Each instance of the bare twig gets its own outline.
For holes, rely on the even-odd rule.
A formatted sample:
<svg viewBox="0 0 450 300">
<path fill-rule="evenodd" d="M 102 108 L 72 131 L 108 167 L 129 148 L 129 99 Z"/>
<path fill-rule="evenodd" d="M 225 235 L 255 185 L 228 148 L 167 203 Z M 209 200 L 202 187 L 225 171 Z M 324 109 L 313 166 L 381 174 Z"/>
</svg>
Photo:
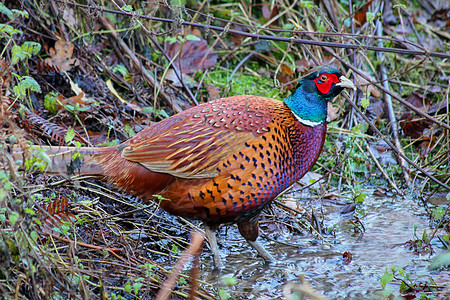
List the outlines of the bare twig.
<svg viewBox="0 0 450 300">
<path fill-rule="evenodd" d="M 123 40 L 119 36 L 115 31 L 114 26 L 104 17 L 100 15 L 99 19 L 104 27 L 111 31 L 109 32 L 124 51 L 125 51 L 132 61 L 136 68 L 138 68 L 146 79 L 151 85 L 155 87 L 155 89 L 160 90 L 160 93 L 163 99 L 174 111 L 176 113 L 183 111 L 179 105 L 172 101 L 170 97 L 165 91 L 160 88 L 160 85 L 156 79 L 143 67 L 141 62 L 138 59 L 133 52 Z"/>
<path fill-rule="evenodd" d="M 386 93 L 385 96 L 385 100 L 388 110 L 389 119 L 391 128 L 391 132 L 394 140 L 395 145 L 399 151 L 398 154 L 402 153 L 404 157 L 405 156 L 398 134 L 399 130 L 395 114 L 393 107 L 392 100 L 390 95 Z M 406 162 L 401 155 L 398 155 L 398 161 L 400 166 L 401 166 L 404 179 L 407 186 L 411 186 L 411 178 L 408 172 Z M 389 81 L 387 80 L 386 67 L 382 62 L 380 66 L 380 71 L 383 83 L 383 87 L 387 90 L 390 90 Z M 382 36 L 383 29 L 382 24 L 378 18 L 377 23 L 377 35 Z M 384 53 L 378 51 L 378 59 L 383 62 L 384 58 Z M 382 43 L 383 42 L 379 41 L 380 47 L 382 47 Z"/>
<path fill-rule="evenodd" d="M 364 51 L 378 51 L 395 53 L 409 55 L 415 55 L 444 58 L 450 58 L 450 54 L 424 50 L 418 50 L 394 48 L 386 48 L 384 47 L 349 44 L 302 39 L 255 34 L 225 27 L 215 26 L 191 22 L 183 21 L 179 24 L 182 25 L 196 27 L 228 33 L 243 36 L 250 37 L 262 40 L 269 40 L 283 42 L 290 42 L 300 44 L 312 45 L 326 47 L 339 48 L 354 49 Z M 104 8 L 100 8 L 101 11 L 106 12 L 125 15 L 132 17 L 144 18 L 145 19 L 175 24 L 178 20 L 163 18 L 153 17 L 131 13 L 123 11 L 118 11 Z M 69 3 L 68 4 L 83 8 L 88 8 L 88 6 L 76 3 Z M 300 35 L 312 32 L 292 31 L 292 33 Z M 347 34 L 338 34 L 342 36 Z"/>
<path fill-rule="evenodd" d="M 191 236 L 191 242 L 189 246 L 183 253 L 181 257 L 178 261 L 174 267 L 170 276 L 162 286 L 156 298 L 158 300 L 163 300 L 168 299 L 175 285 L 180 273 L 182 269 L 185 265 L 190 257 L 194 256 L 200 249 L 203 243 L 204 239 L 203 234 L 198 231 L 194 231 Z"/>
</svg>

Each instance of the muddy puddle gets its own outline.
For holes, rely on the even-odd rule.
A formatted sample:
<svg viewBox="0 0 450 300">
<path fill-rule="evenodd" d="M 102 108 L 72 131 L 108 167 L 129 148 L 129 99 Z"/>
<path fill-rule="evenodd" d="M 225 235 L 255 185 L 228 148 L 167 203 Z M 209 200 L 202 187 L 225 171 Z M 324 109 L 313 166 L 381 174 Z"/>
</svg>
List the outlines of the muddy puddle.
<svg viewBox="0 0 450 300">
<path fill-rule="evenodd" d="M 284 286 L 289 283 L 298 284 L 302 275 L 313 289 L 331 299 L 379 299 L 381 288 L 380 278 L 387 268 L 394 265 L 405 269 L 415 281 L 429 282 L 429 275 L 434 276 L 427 268 L 433 259 L 428 254 L 418 255 L 400 245 L 414 238 L 414 226 L 417 225 L 417 235 L 421 236 L 424 229 L 431 233 L 424 209 L 411 200 L 404 198 L 390 198 L 368 197 L 363 205 L 359 206 L 356 213 L 365 227 L 365 234 L 355 233 L 354 226 L 349 223 L 349 218 L 342 217 L 337 211 L 341 207 L 325 204 L 325 226 L 339 225 L 335 237 L 328 235 L 327 239 L 333 246 L 326 245 L 321 240 L 308 233 L 302 235 L 293 233 L 287 234 L 280 233 L 271 235 L 276 241 L 264 237 L 259 239 L 277 259 L 277 263 L 265 265 L 242 239 L 235 228 L 221 229 L 219 235 L 227 235 L 227 239 L 221 238 L 221 250 L 226 266 L 221 275 L 237 278 L 235 285 L 223 288 L 233 299 L 273 299 L 282 298 Z M 209 251 L 205 250 L 203 257 L 204 265 L 202 279 L 209 282 L 218 281 L 218 277 L 211 272 L 212 262 Z M 433 241 L 433 247 L 437 255 L 444 251 L 439 242 Z M 347 251 L 352 253 L 352 261 L 346 265 L 342 254 Z M 398 291 L 398 286 L 388 285 L 393 291 Z"/>
</svg>

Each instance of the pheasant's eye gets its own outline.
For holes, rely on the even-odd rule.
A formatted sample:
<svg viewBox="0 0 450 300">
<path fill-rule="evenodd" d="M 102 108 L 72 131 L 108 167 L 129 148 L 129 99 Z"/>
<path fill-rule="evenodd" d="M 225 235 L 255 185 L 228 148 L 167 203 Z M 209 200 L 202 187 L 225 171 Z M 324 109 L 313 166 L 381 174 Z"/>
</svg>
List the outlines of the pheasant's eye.
<svg viewBox="0 0 450 300">
<path fill-rule="evenodd" d="M 328 78 L 326 75 L 325 76 L 324 74 L 320 75 L 320 79 L 319 77 L 320 81 L 325 82 L 329 79 Z"/>
</svg>

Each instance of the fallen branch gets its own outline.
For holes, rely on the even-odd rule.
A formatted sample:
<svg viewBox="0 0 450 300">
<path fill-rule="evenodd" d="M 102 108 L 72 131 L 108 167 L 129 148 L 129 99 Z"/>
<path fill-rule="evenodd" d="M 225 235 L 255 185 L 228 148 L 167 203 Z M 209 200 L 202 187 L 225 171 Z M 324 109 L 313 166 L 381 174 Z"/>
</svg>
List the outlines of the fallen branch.
<svg viewBox="0 0 450 300">
<path fill-rule="evenodd" d="M 174 267 L 171 274 L 162 286 L 156 298 L 158 300 L 164 300 L 169 299 L 171 293 L 175 285 L 181 271 L 186 264 L 190 257 L 195 256 L 201 248 L 203 244 L 204 239 L 204 235 L 198 231 L 194 231 L 191 236 L 191 241 L 189 247 L 184 251 Z"/>
</svg>

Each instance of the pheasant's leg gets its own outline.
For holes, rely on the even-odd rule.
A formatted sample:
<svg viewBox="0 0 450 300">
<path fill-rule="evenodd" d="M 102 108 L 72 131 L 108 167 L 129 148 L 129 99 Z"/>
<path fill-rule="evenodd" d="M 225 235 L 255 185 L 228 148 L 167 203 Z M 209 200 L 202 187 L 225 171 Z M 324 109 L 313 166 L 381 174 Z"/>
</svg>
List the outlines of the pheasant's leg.
<svg viewBox="0 0 450 300">
<path fill-rule="evenodd" d="M 258 215 L 252 219 L 237 223 L 240 234 L 248 241 L 248 242 L 252 247 L 256 249 L 259 254 L 263 257 L 266 262 L 270 262 L 274 260 L 273 256 L 259 243 L 255 240 L 258 238 L 259 232 Z"/>
<path fill-rule="evenodd" d="M 215 268 L 219 269 L 223 269 L 223 265 L 218 249 L 217 239 L 215 234 L 215 230 L 217 226 L 213 226 L 209 225 L 206 223 L 204 223 L 206 237 L 207 237 L 213 256 Z"/>
<path fill-rule="evenodd" d="M 250 245 L 257 250 L 258 253 L 263 257 L 266 262 L 272 262 L 275 260 L 273 256 L 259 243 L 257 241 L 253 241 L 247 240 Z"/>
</svg>

